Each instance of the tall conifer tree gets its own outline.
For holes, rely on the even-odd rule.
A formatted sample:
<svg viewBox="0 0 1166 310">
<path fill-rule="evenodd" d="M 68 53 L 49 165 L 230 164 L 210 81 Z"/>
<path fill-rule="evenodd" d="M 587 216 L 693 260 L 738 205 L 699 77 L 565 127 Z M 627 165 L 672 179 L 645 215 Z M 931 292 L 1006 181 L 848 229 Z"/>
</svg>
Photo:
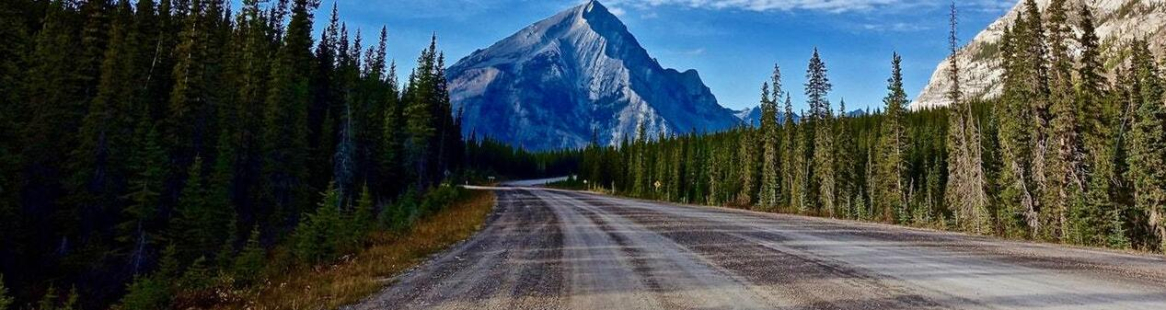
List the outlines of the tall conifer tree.
<svg viewBox="0 0 1166 310">
<path fill-rule="evenodd" d="M 289 228 L 294 218 L 309 206 L 306 193 L 310 191 L 307 185 L 308 177 L 306 169 L 308 150 L 307 140 L 308 78 L 311 68 L 310 64 L 312 40 L 311 33 L 312 13 L 318 3 L 312 0 L 295 0 L 291 7 L 291 18 L 271 70 L 271 78 L 266 97 L 263 138 L 265 159 L 263 167 L 264 185 L 262 196 L 264 202 L 274 208 L 264 213 L 269 218 L 267 228 L 282 229 Z"/>
<path fill-rule="evenodd" d="M 967 231 L 983 234 L 990 231 L 988 208 L 989 200 L 986 190 L 980 134 L 976 117 L 972 110 L 971 104 L 963 100 L 958 59 L 959 47 L 956 29 L 958 23 L 956 6 L 953 1 L 951 8 L 949 41 L 951 54 L 949 60 L 947 76 L 951 85 L 947 95 L 951 105 L 949 112 L 949 126 L 947 144 L 949 157 L 948 162 L 949 173 L 946 198 L 948 206 L 954 210 L 957 224 Z"/>
<path fill-rule="evenodd" d="M 774 208 L 778 203 L 781 191 L 780 150 L 781 144 L 777 119 L 778 108 L 776 103 L 781 97 L 782 93 L 780 68 L 775 65 L 772 80 L 772 97 L 763 89 L 761 104 L 762 119 L 760 129 L 762 137 L 763 152 L 762 159 L 761 189 L 759 199 L 761 206 L 768 210 Z"/>
<path fill-rule="evenodd" d="M 1156 247 L 1166 252 L 1166 106 L 1162 97 L 1166 91 L 1159 71 L 1146 41 L 1134 41 L 1131 69 L 1140 89 L 1139 93 L 1135 94 L 1136 114 L 1130 141 L 1130 153 L 1129 160 L 1130 172 L 1134 187 L 1135 204 L 1137 209 L 1147 215 L 1151 227 L 1158 240 L 1158 245 L 1148 244 L 1149 247 Z"/>
<path fill-rule="evenodd" d="M 888 81 L 888 94 L 883 100 L 885 108 L 878 150 L 879 154 L 877 163 L 880 183 L 870 189 L 878 193 L 872 205 L 882 212 L 883 221 L 889 221 L 894 219 L 893 211 L 905 209 L 906 199 L 906 188 L 905 154 L 907 145 L 903 116 L 903 110 L 908 101 L 906 93 L 903 88 L 903 80 L 901 68 L 901 58 L 896 52 L 892 58 L 892 73 Z"/>
</svg>

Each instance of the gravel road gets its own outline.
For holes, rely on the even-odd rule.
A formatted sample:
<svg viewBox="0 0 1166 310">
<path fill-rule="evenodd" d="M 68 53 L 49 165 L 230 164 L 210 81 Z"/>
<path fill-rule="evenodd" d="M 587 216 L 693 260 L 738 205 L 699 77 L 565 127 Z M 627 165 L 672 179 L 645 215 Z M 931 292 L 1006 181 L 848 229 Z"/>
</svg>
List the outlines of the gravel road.
<svg viewBox="0 0 1166 310">
<path fill-rule="evenodd" d="M 996 240 L 984 237 L 797 216 L 768 214 L 717 208 L 685 206 L 617 198 L 577 192 L 534 188 L 497 188 L 498 206 L 481 233 L 395 280 L 384 291 L 349 309 L 581 309 L 611 310 L 628 309 L 1166 309 L 1166 259 L 1160 256 L 1119 254 L 1105 251 Z"/>
</svg>

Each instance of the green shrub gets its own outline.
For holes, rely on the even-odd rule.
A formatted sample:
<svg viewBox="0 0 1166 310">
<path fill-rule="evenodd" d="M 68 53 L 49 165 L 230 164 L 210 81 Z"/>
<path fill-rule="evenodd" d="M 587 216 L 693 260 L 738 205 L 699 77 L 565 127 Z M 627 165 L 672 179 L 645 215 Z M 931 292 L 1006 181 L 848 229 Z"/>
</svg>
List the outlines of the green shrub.
<svg viewBox="0 0 1166 310">
<path fill-rule="evenodd" d="M 147 276 L 135 277 L 134 281 L 128 286 L 128 292 L 123 298 L 121 302 L 121 310 L 151 310 L 168 308 L 171 298 L 172 293 L 170 290 L 168 281 L 156 275 L 152 276 Z"/>
<path fill-rule="evenodd" d="M 327 191 L 323 194 L 324 198 L 314 213 L 304 216 L 294 232 L 294 252 L 298 262 L 308 265 L 312 265 L 319 262 L 333 259 L 339 252 L 346 240 L 343 217 L 340 211 L 339 194 L 331 184 Z"/>
<path fill-rule="evenodd" d="M 461 191 L 459 187 L 444 184 L 435 188 L 428 193 L 426 195 L 422 205 L 423 214 L 427 215 L 435 213 L 457 201 L 461 194 Z"/>
<path fill-rule="evenodd" d="M 13 298 L 8 296 L 7 288 L 4 285 L 3 276 L 4 275 L 0 274 L 0 310 L 7 310 L 9 306 L 13 303 Z"/>
<path fill-rule="evenodd" d="M 39 310 L 55 310 L 59 295 L 57 295 L 55 286 L 50 285 L 50 286 L 42 298 L 38 303 L 37 308 Z"/>
<path fill-rule="evenodd" d="M 373 212 L 374 204 L 371 193 L 369 191 L 367 186 L 364 186 L 360 197 L 357 202 L 356 208 L 349 224 L 350 232 L 349 240 L 353 243 L 348 246 L 354 247 L 362 245 L 374 228 L 375 222 L 375 218 Z"/>
<path fill-rule="evenodd" d="M 1109 226 L 1111 227 L 1107 237 L 1108 246 L 1117 249 L 1128 249 L 1132 246 L 1130 240 L 1127 236 L 1124 221 L 1122 214 L 1122 210 L 1118 209 L 1119 210 L 1113 210 L 1109 212 L 1110 220 Z"/>
<path fill-rule="evenodd" d="M 234 277 L 237 285 L 245 286 L 258 282 L 261 276 L 266 257 L 266 252 L 259 242 L 260 235 L 259 231 L 256 227 L 252 231 L 244 247 L 235 259 L 231 269 L 231 273 Z"/>
<path fill-rule="evenodd" d="M 419 215 L 419 195 L 415 189 L 410 189 L 400 196 L 394 204 L 387 206 L 382 210 L 380 217 L 382 225 L 385 229 L 396 231 L 400 231 L 408 228 Z"/>
<path fill-rule="evenodd" d="M 207 261 L 205 257 L 199 257 L 187 268 L 178 282 L 178 286 L 184 291 L 200 291 L 205 290 L 213 286 L 215 282 L 215 279 L 207 265 Z"/>
<path fill-rule="evenodd" d="M 69 295 L 67 296 L 66 301 L 60 310 L 73 310 L 77 309 L 77 303 L 79 299 L 79 295 L 75 286 L 70 291 Z"/>
</svg>

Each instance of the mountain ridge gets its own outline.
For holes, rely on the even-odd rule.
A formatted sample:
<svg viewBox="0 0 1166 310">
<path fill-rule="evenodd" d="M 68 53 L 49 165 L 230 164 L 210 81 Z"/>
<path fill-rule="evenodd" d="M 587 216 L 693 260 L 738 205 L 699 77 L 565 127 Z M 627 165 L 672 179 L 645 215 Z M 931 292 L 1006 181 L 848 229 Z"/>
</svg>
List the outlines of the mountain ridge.
<svg viewBox="0 0 1166 310">
<path fill-rule="evenodd" d="M 1152 51 L 1162 53 L 1166 37 L 1166 7 L 1166 0 L 1066 0 L 1066 6 L 1074 35 L 1080 34 L 1077 24 L 1080 4 L 1087 4 L 1093 12 L 1098 36 L 1101 40 L 1104 56 L 1111 59 L 1124 51 L 1124 43 L 1134 39 L 1150 39 Z M 998 97 L 1002 92 L 1003 69 L 999 57 L 999 45 L 1005 28 L 1013 22 L 1024 8 L 1024 0 L 1020 0 L 1011 10 L 983 30 L 957 53 L 957 61 L 961 70 L 960 80 L 966 97 L 970 99 L 990 99 Z M 949 57 L 938 65 L 929 82 L 910 105 L 912 110 L 946 106 L 951 102 L 945 97 L 950 83 L 946 75 L 951 58 Z M 1045 16 L 1052 0 L 1036 0 L 1037 5 Z M 1070 47 L 1073 54 L 1079 53 L 1079 45 L 1072 41 Z"/>
<path fill-rule="evenodd" d="M 740 122 L 729 109 L 721 107 L 696 70 L 680 70 L 664 68 L 644 49 L 618 18 L 597 1 L 593 0 L 541 20 L 486 48 L 478 50 L 454 64 L 446 72 L 455 109 L 464 108 L 464 133 L 492 137 L 530 149 L 576 148 L 589 144 L 595 136 L 603 144 L 611 145 L 626 138 L 634 138 L 641 125 L 649 137 L 690 132 L 713 132 L 739 126 Z"/>
</svg>

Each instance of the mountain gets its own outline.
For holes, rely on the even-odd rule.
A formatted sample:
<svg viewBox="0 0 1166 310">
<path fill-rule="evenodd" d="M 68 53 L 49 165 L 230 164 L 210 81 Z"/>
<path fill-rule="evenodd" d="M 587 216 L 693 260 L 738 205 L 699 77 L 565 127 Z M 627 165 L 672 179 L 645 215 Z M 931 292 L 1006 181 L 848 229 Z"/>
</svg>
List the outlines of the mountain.
<svg viewBox="0 0 1166 310">
<path fill-rule="evenodd" d="M 759 127 L 762 119 L 762 114 L 761 107 L 755 107 L 738 110 L 733 111 L 735 116 L 745 124 L 750 126 Z M 862 110 L 856 110 L 848 112 L 848 116 L 855 117 L 864 115 L 867 113 Z M 778 124 L 784 124 L 785 115 L 780 110 L 776 117 Z M 800 116 L 795 113 L 792 116 L 794 122 L 800 122 Z"/>
<path fill-rule="evenodd" d="M 1120 55 L 1124 50 L 1124 43 L 1136 39 L 1149 39 L 1154 52 L 1161 53 L 1166 39 L 1166 0 L 1067 0 L 1070 22 L 1074 27 L 1075 33 L 1080 34 L 1080 30 L 1076 28 L 1079 8 L 1082 3 L 1090 7 L 1093 12 L 1098 33 L 1105 51 L 1104 56 Z M 1001 95 L 1003 71 L 999 58 L 1000 41 L 1006 26 L 1010 25 L 1024 9 L 1023 0 L 1020 0 L 1013 9 L 980 33 L 958 53 L 957 59 L 962 71 L 960 76 L 966 96 L 973 99 L 989 99 Z M 913 109 L 950 105 L 946 97 L 949 84 L 946 74 L 949 63 L 945 61 L 938 66 L 929 83 L 910 106 Z M 1039 7 L 1045 12 L 1052 0 L 1035 0 Z"/>
<path fill-rule="evenodd" d="M 695 70 L 681 71 L 663 68 L 637 41 L 620 20 L 597 1 L 591 1 L 533 24 L 483 50 L 476 51 L 447 69 L 451 98 L 456 108 L 464 109 L 463 127 L 467 135 L 487 136 L 534 150 L 580 147 L 589 144 L 594 137 L 604 144 L 615 144 L 626 137 L 635 138 L 639 127 L 643 125 L 649 137 L 665 134 L 720 131 L 742 124 L 732 111 L 721 106 Z"/>
<path fill-rule="evenodd" d="M 755 127 L 760 125 L 761 117 L 762 112 L 760 106 L 756 107 L 748 108 L 740 110 L 734 110 L 733 112 L 736 117 L 746 124 Z"/>
</svg>

